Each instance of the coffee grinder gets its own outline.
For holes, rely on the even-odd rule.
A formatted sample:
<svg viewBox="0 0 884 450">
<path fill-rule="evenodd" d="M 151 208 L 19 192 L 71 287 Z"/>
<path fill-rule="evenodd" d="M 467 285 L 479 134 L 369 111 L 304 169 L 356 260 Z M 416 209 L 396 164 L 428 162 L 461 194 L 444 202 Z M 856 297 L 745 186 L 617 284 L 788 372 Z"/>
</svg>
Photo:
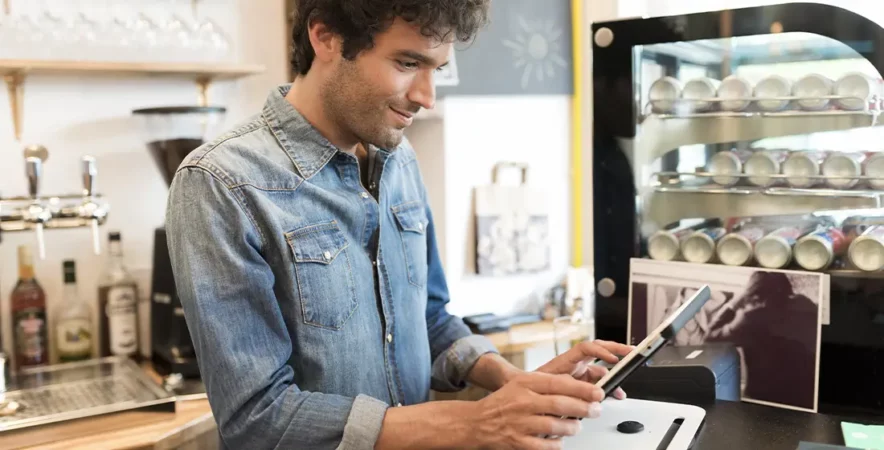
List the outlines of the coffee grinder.
<svg viewBox="0 0 884 450">
<path fill-rule="evenodd" d="M 175 379 L 200 377 L 193 344 L 188 330 L 180 300 L 177 294 L 164 226 L 155 230 L 151 292 L 151 357 L 155 370 L 162 375 L 171 375 Z M 178 168 L 186 156 L 216 134 L 223 123 L 226 108 L 185 106 L 181 107 L 163 107 L 134 110 L 133 114 L 140 120 L 147 142 L 147 147 L 166 182 L 170 185 Z"/>
</svg>

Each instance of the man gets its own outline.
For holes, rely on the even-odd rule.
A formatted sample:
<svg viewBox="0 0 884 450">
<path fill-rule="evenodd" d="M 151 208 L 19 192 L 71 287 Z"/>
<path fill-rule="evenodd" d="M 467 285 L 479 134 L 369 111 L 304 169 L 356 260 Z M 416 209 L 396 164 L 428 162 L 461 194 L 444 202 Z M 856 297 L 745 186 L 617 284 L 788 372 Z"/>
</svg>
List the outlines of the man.
<svg viewBox="0 0 884 450">
<path fill-rule="evenodd" d="M 605 372 L 585 362 L 597 357 L 613 363 L 631 348 L 615 343 L 584 343 L 529 375 L 508 364 L 485 338 L 472 335 L 462 322 L 444 310 L 449 297 L 435 239 L 433 220 L 414 153 L 402 133 L 420 109 L 434 107 L 434 73 L 447 63 L 454 40 L 468 41 L 486 21 L 489 0 L 299 0 L 293 30 L 295 82 L 272 90 L 260 117 L 196 150 L 181 166 L 171 187 L 167 225 L 175 276 L 210 401 L 225 447 L 240 449 L 283 448 L 560 448 L 560 440 L 537 437 L 574 435 L 580 422 L 559 417 L 597 417 L 604 394 L 593 383 Z M 462 389 L 468 382 L 495 392 L 478 402 L 427 402 L 431 388 L 443 391 Z"/>
</svg>

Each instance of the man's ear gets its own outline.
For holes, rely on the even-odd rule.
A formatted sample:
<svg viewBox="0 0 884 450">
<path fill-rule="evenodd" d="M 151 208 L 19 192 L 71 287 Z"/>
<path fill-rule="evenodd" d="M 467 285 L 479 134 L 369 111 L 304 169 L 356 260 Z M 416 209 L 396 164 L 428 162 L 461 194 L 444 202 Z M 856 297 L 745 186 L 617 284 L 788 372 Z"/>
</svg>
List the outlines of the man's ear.
<svg viewBox="0 0 884 450">
<path fill-rule="evenodd" d="M 342 54 L 342 41 L 339 35 L 331 31 L 327 25 L 315 19 L 310 21 L 309 30 L 309 38 L 315 54 L 315 59 L 322 62 L 329 63 Z"/>
</svg>

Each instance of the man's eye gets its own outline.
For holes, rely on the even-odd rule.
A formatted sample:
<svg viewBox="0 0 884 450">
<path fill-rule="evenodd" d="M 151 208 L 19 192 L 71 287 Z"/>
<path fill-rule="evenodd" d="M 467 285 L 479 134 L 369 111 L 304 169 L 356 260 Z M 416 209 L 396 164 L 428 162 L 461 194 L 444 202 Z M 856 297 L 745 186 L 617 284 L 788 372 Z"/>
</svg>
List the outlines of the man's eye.
<svg viewBox="0 0 884 450">
<path fill-rule="evenodd" d="M 419 65 L 415 62 L 411 62 L 403 61 L 399 60 L 398 63 L 402 68 L 409 70 L 414 70 L 418 69 Z"/>
</svg>

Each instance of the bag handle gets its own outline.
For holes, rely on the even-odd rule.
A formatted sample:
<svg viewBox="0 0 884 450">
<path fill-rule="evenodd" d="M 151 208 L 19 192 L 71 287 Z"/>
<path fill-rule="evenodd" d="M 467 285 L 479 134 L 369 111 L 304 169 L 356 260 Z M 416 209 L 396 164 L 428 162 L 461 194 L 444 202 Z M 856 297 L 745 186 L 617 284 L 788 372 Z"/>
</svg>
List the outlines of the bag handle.
<svg viewBox="0 0 884 450">
<path fill-rule="evenodd" d="M 492 181 L 494 185 L 499 184 L 499 174 L 501 170 L 506 169 L 520 169 L 522 173 L 521 180 L 521 184 L 523 185 L 527 183 L 528 171 L 529 167 L 528 164 L 524 163 L 505 161 L 496 163 L 493 170 Z"/>
</svg>

